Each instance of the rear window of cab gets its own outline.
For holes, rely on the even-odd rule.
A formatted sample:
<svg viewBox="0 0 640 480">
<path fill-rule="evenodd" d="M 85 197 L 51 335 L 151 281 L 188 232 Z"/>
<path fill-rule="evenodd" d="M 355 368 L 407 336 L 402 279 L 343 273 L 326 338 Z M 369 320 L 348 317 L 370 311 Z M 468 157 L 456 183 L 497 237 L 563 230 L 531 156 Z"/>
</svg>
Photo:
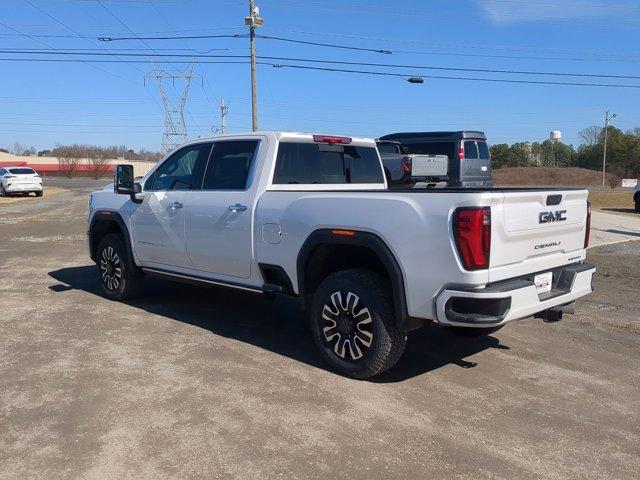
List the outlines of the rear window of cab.
<svg viewBox="0 0 640 480">
<path fill-rule="evenodd" d="M 376 147 L 367 147 L 347 145 L 332 145 L 321 143 L 288 142 L 284 141 L 279 144 L 273 180 L 273 184 L 307 184 L 378 184 L 385 183 L 378 154 Z"/>
</svg>

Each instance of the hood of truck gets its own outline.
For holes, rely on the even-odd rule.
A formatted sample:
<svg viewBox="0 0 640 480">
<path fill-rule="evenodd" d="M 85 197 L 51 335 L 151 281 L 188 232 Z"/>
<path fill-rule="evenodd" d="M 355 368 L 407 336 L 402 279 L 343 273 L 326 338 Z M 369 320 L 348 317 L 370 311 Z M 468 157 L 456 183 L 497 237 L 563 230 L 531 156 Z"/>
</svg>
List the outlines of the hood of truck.
<svg viewBox="0 0 640 480">
<path fill-rule="evenodd" d="M 588 207 L 587 202 L 588 190 L 504 190 L 496 192 L 492 206 L 491 254 L 490 258 L 489 281 L 492 282 L 536 272 L 585 259 L 584 247 Z"/>
</svg>

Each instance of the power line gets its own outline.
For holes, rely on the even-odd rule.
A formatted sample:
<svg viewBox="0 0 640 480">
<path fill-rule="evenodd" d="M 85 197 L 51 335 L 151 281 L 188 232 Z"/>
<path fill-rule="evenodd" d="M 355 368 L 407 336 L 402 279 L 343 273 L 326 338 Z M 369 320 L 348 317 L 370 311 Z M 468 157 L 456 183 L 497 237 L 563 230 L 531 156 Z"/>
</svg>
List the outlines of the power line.
<svg viewBox="0 0 640 480">
<path fill-rule="evenodd" d="M 504 79 L 497 79 L 474 77 L 465 77 L 434 75 L 429 74 L 422 77 L 428 79 L 437 79 L 501 83 L 525 84 L 546 85 L 571 86 L 600 87 L 638 89 L 640 85 L 616 84 L 589 83 L 569 82 L 559 82 L 528 80 Z M 415 76 L 413 73 L 402 73 L 382 72 L 321 67 L 317 67 L 305 65 L 295 65 L 278 63 L 264 62 L 259 61 L 258 64 L 270 66 L 278 68 L 289 68 L 332 72 L 395 77 L 404 79 Z M 60 62 L 83 63 L 148 63 L 143 61 L 98 60 L 86 59 L 73 60 L 65 59 L 36 59 L 14 58 L 0 58 L 0 61 L 37 62 Z M 248 62 L 238 61 L 205 61 L 198 62 L 201 64 L 245 64 Z M 178 61 L 175 63 L 191 63 L 187 61 Z M 166 61 L 155 62 L 158 63 L 170 63 Z"/>
<path fill-rule="evenodd" d="M 357 66 L 389 68 L 423 69 L 441 71 L 450 71 L 518 75 L 528 75 L 598 78 L 629 79 L 640 79 L 639 75 L 625 75 L 572 72 L 542 71 L 494 69 L 422 65 L 379 63 L 371 62 L 361 62 L 291 57 L 261 56 L 259 58 L 265 60 L 312 63 L 317 64 L 331 64 Z M 153 54 L 137 53 L 85 52 L 74 51 L 74 55 L 83 56 L 110 56 L 133 57 L 152 57 L 157 56 L 164 59 L 171 58 L 226 58 L 247 59 L 247 55 L 189 54 L 166 54 L 162 55 L 157 52 Z M 67 54 L 70 52 L 59 50 L 10 50 L 0 49 L 0 53 L 7 54 L 54 55 Z"/>
<path fill-rule="evenodd" d="M 616 88 L 621 88 L 640 89 L 640 85 L 603 84 L 595 83 L 561 82 L 527 80 L 505 79 L 494 79 L 474 77 L 441 76 L 439 75 L 429 75 L 424 77 L 427 79 L 439 79 L 469 81 L 500 83 L 527 84 L 569 86 L 607 87 Z M 389 76 L 397 77 L 405 79 L 414 75 L 405 72 L 405 74 L 395 73 L 344 69 L 321 67 L 316 67 L 301 65 L 279 64 L 272 64 L 265 62 L 257 62 L 264 65 L 270 65 L 277 68 L 290 68 L 308 70 L 314 70 L 331 72 L 348 73 L 366 75 Z"/>
</svg>

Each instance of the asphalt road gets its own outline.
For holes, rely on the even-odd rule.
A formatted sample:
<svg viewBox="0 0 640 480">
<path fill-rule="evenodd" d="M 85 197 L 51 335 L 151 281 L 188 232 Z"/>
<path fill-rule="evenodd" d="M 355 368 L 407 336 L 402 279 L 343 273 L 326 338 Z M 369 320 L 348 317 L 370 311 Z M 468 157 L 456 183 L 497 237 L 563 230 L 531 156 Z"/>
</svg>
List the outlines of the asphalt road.
<svg viewBox="0 0 640 480">
<path fill-rule="evenodd" d="M 0 478 L 381 478 L 636 479 L 640 470 L 640 294 L 640 241 L 621 243 L 591 249 L 588 257 L 598 265 L 594 294 L 579 303 L 577 313 L 554 325 L 531 319 L 512 324 L 482 340 L 460 340 L 437 326 L 412 333 L 405 355 L 393 371 L 367 382 L 348 379 L 326 370 L 305 330 L 297 304 L 289 299 L 270 300 L 222 289 L 205 289 L 149 279 L 143 297 L 127 303 L 113 303 L 97 295 L 95 273 L 84 249 L 86 186 L 52 197 L 0 207 Z"/>
</svg>

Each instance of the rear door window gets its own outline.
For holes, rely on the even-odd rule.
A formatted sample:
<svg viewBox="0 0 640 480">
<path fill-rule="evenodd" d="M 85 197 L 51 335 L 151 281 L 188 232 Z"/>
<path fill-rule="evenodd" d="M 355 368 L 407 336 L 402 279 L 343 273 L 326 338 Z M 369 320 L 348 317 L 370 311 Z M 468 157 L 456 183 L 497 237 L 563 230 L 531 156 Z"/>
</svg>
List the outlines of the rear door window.
<svg viewBox="0 0 640 480">
<path fill-rule="evenodd" d="M 491 159 L 490 158 L 490 152 L 487 143 L 484 141 L 478 141 L 477 144 L 478 146 L 480 159 L 487 160 Z"/>
<path fill-rule="evenodd" d="M 471 141 L 467 140 L 468 141 L 464 141 L 464 154 L 465 154 L 464 158 L 467 159 L 478 159 L 479 157 L 478 151 L 478 147 L 475 141 Z"/>
<path fill-rule="evenodd" d="M 384 182 L 380 161 L 376 148 L 345 145 L 332 145 L 313 143 L 281 142 L 279 146 L 273 181 L 274 184 L 376 184 Z"/>
</svg>

